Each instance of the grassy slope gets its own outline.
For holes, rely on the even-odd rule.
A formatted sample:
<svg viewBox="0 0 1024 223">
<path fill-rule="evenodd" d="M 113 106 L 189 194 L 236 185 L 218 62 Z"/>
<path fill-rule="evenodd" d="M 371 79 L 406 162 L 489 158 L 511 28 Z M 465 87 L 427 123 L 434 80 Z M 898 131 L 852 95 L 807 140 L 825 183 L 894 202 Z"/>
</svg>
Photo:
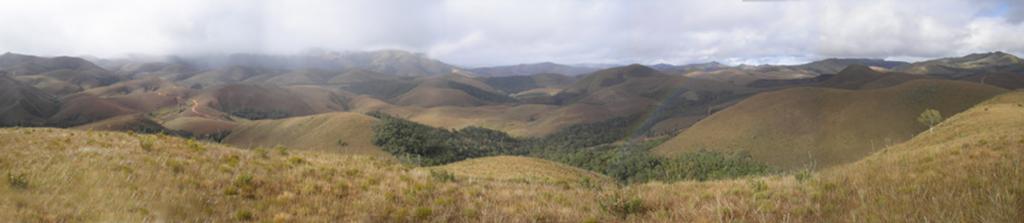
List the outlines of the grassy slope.
<svg viewBox="0 0 1024 223">
<path fill-rule="evenodd" d="M 937 109 L 945 116 L 957 113 L 1004 90 L 989 86 L 957 81 L 919 80 L 888 88 L 854 91 L 820 88 L 795 88 L 759 94 L 702 120 L 677 136 L 653 150 L 656 154 L 669 155 L 704 149 L 730 152 L 749 151 L 753 158 L 771 165 L 791 169 L 801 168 L 809 166 L 824 167 L 858 160 L 888 145 L 904 141 L 927 128 L 916 121 L 916 117 L 927 108 Z"/>
<path fill-rule="evenodd" d="M 167 129 L 159 123 L 152 119 L 142 114 L 132 114 L 130 115 L 126 115 L 118 116 L 73 127 L 76 129 L 100 131 L 128 131 L 153 133 L 158 132 L 171 132 L 171 130 Z"/>
<path fill-rule="evenodd" d="M 600 174 L 551 161 L 535 158 L 512 156 L 493 156 L 466 160 L 432 168 L 448 171 L 460 177 L 466 177 L 480 179 L 507 181 L 534 181 L 554 183 L 565 182 L 579 182 L 585 178 L 605 184 L 615 182 L 606 176 Z"/>
<path fill-rule="evenodd" d="M 12 173 L 28 185 L 22 188 L 7 182 L 0 184 L 0 218 L 21 221 L 106 221 L 125 222 L 150 221 L 230 221 L 239 220 L 297 222 L 338 221 L 426 221 L 459 222 L 499 221 L 514 222 L 541 221 L 576 222 L 584 221 L 709 222 L 1022 222 L 1024 215 L 1024 135 L 1024 91 L 998 97 L 948 119 L 931 133 L 925 133 L 907 142 L 884 149 L 861 161 L 809 174 L 804 182 L 787 175 L 707 182 L 653 183 L 623 187 L 500 181 L 474 179 L 438 180 L 423 169 L 416 169 L 369 157 L 305 151 L 261 152 L 200 143 L 195 146 L 179 138 L 155 136 L 139 136 L 122 133 L 50 129 L 0 129 L 0 173 Z M 624 212 L 601 204 L 623 204 L 619 198 L 634 199 L 639 208 Z M 140 147 L 140 139 L 154 139 L 153 147 L 146 149 Z"/>
<path fill-rule="evenodd" d="M 373 132 L 371 127 L 377 120 L 365 115 L 354 113 L 344 113 L 340 112 L 275 120 L 264 120 L 245 123 L 235 127 L 230 135 L 224 139 L 224 143 L 246 148 L 265 147 L 269 148 L 279 145 L 291 148 L 310 150 L 328 151 L 344 153 L 380 156 L 386 157 L 390 156 L 372 143 Z"/>
</svg>

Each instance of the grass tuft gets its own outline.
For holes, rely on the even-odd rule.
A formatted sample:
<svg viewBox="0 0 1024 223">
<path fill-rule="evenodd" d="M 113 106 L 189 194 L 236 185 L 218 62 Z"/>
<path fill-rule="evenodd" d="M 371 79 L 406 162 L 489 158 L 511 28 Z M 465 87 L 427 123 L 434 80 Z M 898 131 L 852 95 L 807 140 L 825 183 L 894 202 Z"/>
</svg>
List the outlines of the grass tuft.
<svg viewBox="0 0 1024 223">
<path fill-rule="evenodd" d="M 7 180 L 8 184 L 11 188 L 20 189 L 27 189 L 29 186 L 28 180 L 26 174 L 22 173 L 17 173 L 17 174 L 9 172 L 7 175 Z"/>
</svg>

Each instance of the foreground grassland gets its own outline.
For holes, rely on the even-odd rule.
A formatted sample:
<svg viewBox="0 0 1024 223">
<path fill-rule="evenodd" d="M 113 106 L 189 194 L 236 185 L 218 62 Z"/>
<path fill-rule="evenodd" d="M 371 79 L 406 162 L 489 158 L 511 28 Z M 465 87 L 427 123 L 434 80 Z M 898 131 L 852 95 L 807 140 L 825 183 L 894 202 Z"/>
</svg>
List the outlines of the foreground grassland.
<svg viewBox="0 0 1024 223">
<path fill-rule="evenodd" d="M 4 177 L 0 190 L 0 218 L 16 222 L 51 221 L 92 222 L 189 221 L 322 222 L 329 221 L 432 222 L 816 222 L 1024 222 L 1024 92 L 1003 94 L 953 117 L 937 126 L 932 133 L 923 133 L 906 142 L 883 149 L 861 161 L 819 171 L 706 182 L 651 183 L 622 186 L 598 177 L 588 177 L 591 173 L 557 164 L 526 158 L 498 157 L 499 164 L 461 163 L 434 168 L 417 168 L 378 158 L 276 148 L 241 149 L 164 136 L 38 128 L 0 129 L 0 173 Z M 522 175 L 469 168 L 498 168 L 510 171 L 530 171 Z M 535 167 L 513 169 L 515 162 Z M 537 176 L 546 173 L 557 173 L 549 177 Z"/>
</svg>

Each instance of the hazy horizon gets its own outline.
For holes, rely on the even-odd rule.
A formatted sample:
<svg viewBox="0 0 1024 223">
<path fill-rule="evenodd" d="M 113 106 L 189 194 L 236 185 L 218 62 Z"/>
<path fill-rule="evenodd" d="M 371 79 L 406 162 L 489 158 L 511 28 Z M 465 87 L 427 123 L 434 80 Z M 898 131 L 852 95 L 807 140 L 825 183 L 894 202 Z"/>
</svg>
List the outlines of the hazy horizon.
<svg viewBox="0 0 1024 223">
<path fill-rule="evenodd" d="M 646 1 L 641 3 L 618 1 L 339 1 L 182 1 L 153 3 L 116 0 L 6 2 L 0 9 L 0 51 L 47 56 L 63 55 L 114 58 L 130 55 L 184 55 L 246 53 L 269 54 L 294 54 L 314 49 L 338 51 L 358 51 L 394 49 L 416 52 L 459 66 L 472 67 L 548 62 L 568 64 L 591 63 L 626 64 L 686 64 L 716 61 L 728 64 L 794 64 L 829 58 L 869 58 L 911 61 L 997 51 L 1019 54 L 1024 51 L 1024 43 L 1015 40 L 1024 34 L 1024 3 L 995 0 L 973 1 L 943 0 L 923 3 L 914 1 L 883 1 L 867 2 L 840 0 L 802 1 Z"/>
</svg>

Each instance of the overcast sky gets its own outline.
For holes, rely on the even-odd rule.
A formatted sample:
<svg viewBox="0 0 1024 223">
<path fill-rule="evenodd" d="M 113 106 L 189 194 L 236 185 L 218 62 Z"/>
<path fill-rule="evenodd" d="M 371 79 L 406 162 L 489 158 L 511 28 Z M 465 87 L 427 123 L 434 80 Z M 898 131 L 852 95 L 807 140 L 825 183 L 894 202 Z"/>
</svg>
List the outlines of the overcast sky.
<svg viewBox="0 0 1024 223">
<path fill-rule="evenodd" d="M 154 55 L 250 52 L 255 53 L 290 54 L 317 48 L 343 51 L 349 50 L 398 49 L 420 52 L 456 65 L 474 66 L 551 61 L 565 63 L 686 63 L 716 61 L 731 63 L 794 63 L 829 57 L 862 57 L 912 60 L 1000 50 L 1017 54 L 1024 51 L 1024 4 L 1019 0 L 901 0 L 879 1 L 857 0 L 748 1 L 734 0 L 598 1 L 514 0 L 494 1 L 472 0 L 431 1 L 425 0 L 393 1 L 372 0 L 360 1 L 250 0 L 228 1 L 194 0 L 153 1 L 123 0 L 0 0 L 0 51 L 42 55 L 93 55 L 103 57 L 118 57 L 133 53 Z"/>
</svg>

